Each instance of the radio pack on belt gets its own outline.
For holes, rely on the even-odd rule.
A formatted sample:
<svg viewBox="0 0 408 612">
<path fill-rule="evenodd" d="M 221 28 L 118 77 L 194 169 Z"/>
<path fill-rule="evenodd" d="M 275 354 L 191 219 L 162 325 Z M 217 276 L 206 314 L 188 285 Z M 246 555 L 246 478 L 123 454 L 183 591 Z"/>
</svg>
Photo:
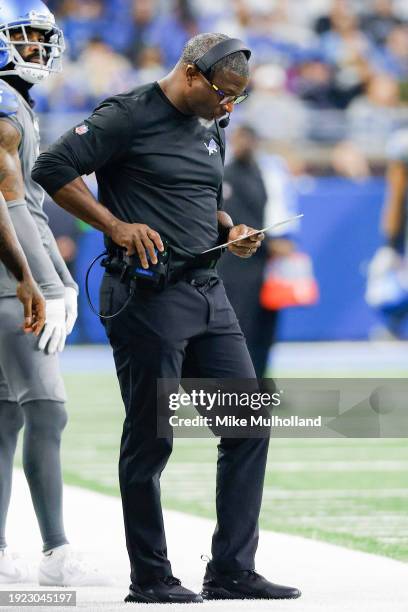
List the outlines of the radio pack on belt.
<svg viewBox="0 0 408 612">
<path fill-rule="evenodd" d="M 124 249 L 113 242 L 109 237 L 105 236 L 104 240 L 106 250 L 94 258 L 87 270 L 85 280 L 85 290 L 88 303 L 92 311 L 102 319 L 112 319 L 118 316 L 129 305 L 136 290 L 141 289 L 159 292 L 164 290 L 169 284 L 174 284 L 181 280 L 187 280 L 188 282 L 194 278 L 213 277 L 216 264 L 222 252 L 222 249 L 214 253 L 203 253 L 194 257 L 186 264 L 172 270 L 171 254 L 172 250 L 167 240 L 162 237 L 162 242 L 165 249 L 161 252 L 155 249 L 155 253 L 158 261 L 156 265 L 152 263 L 146 250 L 146 254 L 149 264 L 147 269 L 143 268 L 138 255 L 127 256 Z M 110 275 L 118 277 L 120 281 L 128 286 L 129 292 L 127 299 L 118 311 L 110 315 L 104 315 L 98 312 L 93 305 L 89 292 L 89 279 L 90 273 L 95 263 L 102 259 L 101 264 Z"/>
<path fill-rule="evenodd" d="M 102 260 L 101 264 L 109 273 L 120 276 L 120 281 L 129 285 L 135 283 L 138 288 L 143 289 L 148 289 L 160 291 L 164 289 L 168 281 L 170 260 L 170 249 L 166 239 L 162 239 L 164 250 L 161 252 L 155 248 L 155 253 L 158 261 L 155 265 L 151 261 L 148 251 L 146 253 L 149 265 L 148 269 L 143 268 L 139 256 L 136 254 L 128 256 L 107 237 L 105 243 L 109 254 Z"/>
</svg>

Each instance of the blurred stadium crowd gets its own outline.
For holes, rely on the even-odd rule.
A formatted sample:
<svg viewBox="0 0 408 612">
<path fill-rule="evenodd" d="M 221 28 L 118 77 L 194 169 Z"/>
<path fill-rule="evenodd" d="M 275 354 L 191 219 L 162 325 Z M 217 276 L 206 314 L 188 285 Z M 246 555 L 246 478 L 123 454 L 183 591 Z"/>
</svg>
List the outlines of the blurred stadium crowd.
<svg viewBox="0 0 408 612">
<path fill-rule="evenodd" d="M 324 152 L 338 145 L 331 158 L 341 173 L 352 176 L 367 173 L 366 160 L 374 161 L 384 159 L 386 142 L 391 132 L 408 121 L 408 3 L 403 0 L 213 0 L 48 0 L 48 4 L 55 13 L 65 33 L 67 48 L 64 70 L 60 77 L 51 79 L 41 88 L 36 88 L 37 110 L 44 113 L 86 112 L 111 93 L 160 78 L 177 60 L 186 41 L 197 33 L 205 31 L 221 32 L 244 39 L 253 50 L 251 96 L 238 110 L 236 120 L 248 122 L 267 140 L 277 144 L 309 143 L 302 153 L 309 160 L 324 163 Z"/>
</svg>

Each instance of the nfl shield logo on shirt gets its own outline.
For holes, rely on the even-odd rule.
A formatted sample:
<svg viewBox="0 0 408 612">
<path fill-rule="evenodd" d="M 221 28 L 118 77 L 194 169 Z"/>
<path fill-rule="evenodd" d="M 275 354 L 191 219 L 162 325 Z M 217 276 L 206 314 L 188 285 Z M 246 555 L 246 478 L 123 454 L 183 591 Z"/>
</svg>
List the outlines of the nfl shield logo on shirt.
<svg viewBox="0 0 408 612">
<path fill-rule="evenodd" d="M 208 145 L 205 142 L 204 144 L 206 148 L 210 157 L 212 154 L 216 154 L 218 151 L 217 145 L 214 139 L 211 139 Z"/>
<path fill-rule="evenodd" d="M 87 126 L 84 124 L 81 125 L 75 128 L 75 133 L 78 135 L 82 135 L 86 134 L 89 130 L 88 126 Z"/>
</svg>

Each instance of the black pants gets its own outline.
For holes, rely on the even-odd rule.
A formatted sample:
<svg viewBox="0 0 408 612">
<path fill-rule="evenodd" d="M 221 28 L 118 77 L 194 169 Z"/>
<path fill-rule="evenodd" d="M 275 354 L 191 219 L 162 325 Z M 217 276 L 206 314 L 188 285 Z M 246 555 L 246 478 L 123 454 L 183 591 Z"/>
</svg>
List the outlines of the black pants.
<svg viewBox="0 0 408 612">
<path fill-rule="evenodd" d="M 258 380 L 265 376 L 270 349 L 275 340 L 279 315 L 279 311 L 266 310 L 261 306 L 259 298 L 266 262 L 266 255 L 261 251 L 247 260 L 242 260 L 229 253 L 224 254 L 219 264 L 219 271 L 225 285 L 227 295 L 233 307 L 246 340 Z"/>
<path fill-rule="evenodd" d="M 238 378 L 256 378 L 245 341 L 232 308 L 226 296 L 222 281 L 212 278 L 203 285 L 181 281 L 158 294 L 138 291 L 128 308 L 116 318 L 104 322 L 113 351 L 116 368 L 126 412 L 121 443 L 119 474 L 127 545 L 131 566 L 132 583 L 141 583 L 171 574 L 171 567 L 168 560 L 160 497 L 160 476 L 172 451 L 172 438 L 158 438 L 156 432 L 157 415 L 156 384 L 157 378 Z M 221 438 L 218 448 L 216 503 L 217 523 L 212 542 L 213 566 L 221 571 L 253 569 L 258 539 L 258 524 L 269 438 L 243 439 Z M 126 300 L 127 290 L 116 278 L 105 276 L 101 289 L 101 310 L 103 314 L 113 314 Z"/>
</svg>

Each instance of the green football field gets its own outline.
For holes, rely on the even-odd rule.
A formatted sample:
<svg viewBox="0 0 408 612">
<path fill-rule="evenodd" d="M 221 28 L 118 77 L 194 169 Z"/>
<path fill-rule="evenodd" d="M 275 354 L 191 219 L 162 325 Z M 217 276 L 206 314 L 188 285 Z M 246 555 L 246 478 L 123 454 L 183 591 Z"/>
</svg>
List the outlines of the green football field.
<svg viewBox="0 0 408 612">
<path fill-rule="evenodd" d="M 261 528 L 308 536 L 403 560 L 408 560 L 408 445 L 405 439 L 275 439 L 271 441 L 261 522 Z M 65 376 L 69 398 L 70 421 L 64 434 L 63 455 L 65 482 L 113 495 L 118 495 L 117 462 L 123 410 L 116 380 L 114 374 L 99 373 L 83 374 L 72 373 Z M 192 440 L 177 438 L 171 459 L 162 477 L 163 506 L 214 519 L 216 439 L 196 439 Z"/>
</svg>

